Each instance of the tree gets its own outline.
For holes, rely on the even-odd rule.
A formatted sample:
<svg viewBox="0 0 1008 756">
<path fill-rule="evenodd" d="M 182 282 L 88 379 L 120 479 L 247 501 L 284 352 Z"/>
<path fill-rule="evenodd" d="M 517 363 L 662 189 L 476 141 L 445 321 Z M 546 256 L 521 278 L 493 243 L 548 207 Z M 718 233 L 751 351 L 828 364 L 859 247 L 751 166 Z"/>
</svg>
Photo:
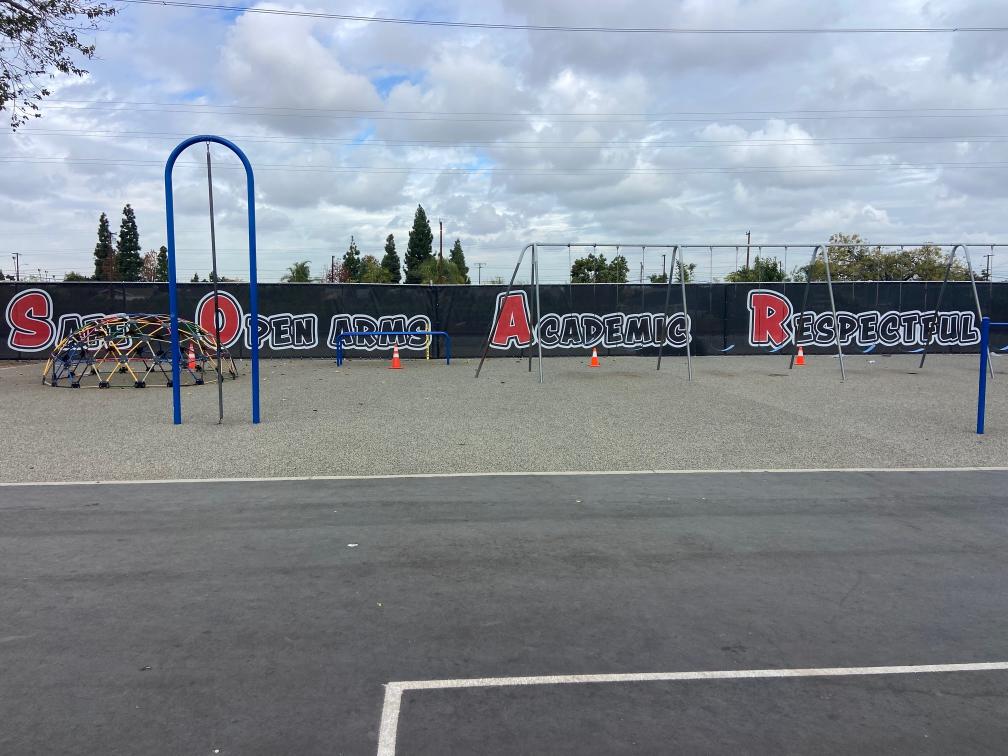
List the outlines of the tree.
<svg viewBox="0 0 1008 756">
<path fill-rule="evenodd" d="M 0 110 L 9 110 L 12 131 L 41 114 L 38 102 L 51 93 L 40 81 L 56 78 L 56 74 L 83 76 L 88 72 L 76 63 L 80 58 L 92 59 L 96 46 L 84 44 L 81 36 L 98 29 L 102 19 L 115 15 L 116 10 L 105 3 L 88 3 L 81 0 L 0 0 L 0 87 Z"/>
<path fill-rule="evenodd" d="M 360 282 L 361 278 L 361 263 L 360 252 L 352 236 L 348 250 L 344 255 L 342 259 L 342 266 L 348 281 L 353 282 Z"/>
<path fill-rule="evenodd" d="M 893 249 L 883 250 L 880 246 L 867 244 L 858 235 L 837 233 L 831 236 L 828 244 L 831 279 L 838 281 L 905 281 L 916 280 L 927 281 L 944 279 L 947 262 L 947 256 L 940 247 L 929 245 L 908 249 Z M 799 280 L 825 280 L 825 263 L 821 255 L 813 263 L 796 269 L 795 278 Z M 955 259 L 949 273 L 949 280 L 969 280 L 969 269 L 959 259 Z"/>
<path fill-rule="evenodd" d="M 464 279 L 464 283 L 468 284 L 471 283 L 468 274 L 469 269 L 466 264 L 464 255 L 460 240 L 456 239 L 450 253 L 450 260 L 456 267 L 461 275 Z"/>
<path fill-rule="evenodd" d="M 116 248 L 116 266 L 119 280 L 126 281 L 135 281 L 140 280 L 143 263 L 140 253 L 140 240 L 134 211 L 128 203 L 124 208 Z"/>
<path fill-rule="evenodd" d="M 162 282 L 166 282 L 168 279 L 168 260 L 167 249 L 165 246 L 161 246 L 157 254 L 155 277 L 153 280 Z"/>
<path fill-rule="evenodd" d="M 651 283 L 668 283 L 668 278 L 667 274 L 663 273 L 664 274 L 651 274 L 649 277 Z"/>
<path fill-rule="evenodd" d="M 106 213 L 101 213 L 99 221 L 98 234 L 98 240 L 94 252 L 95 267 L 94 280 L 100 280 L 110 281 L 115 279 L 115 253 L 108 219 Z"/>
<path fill-rule="evenodd" d="M 418 205 L 414 218 L 412 229 L 410 229 L 407 250 L 405 254 L 405 283 L 419 283 L 423 282 L 418 270 L 422 264 L 433 257 L 432 247 L 433 235 L 427 216 L 422 206 Z"/>
<path fill-rule="evenodd" d="M 65 274 L 64 278 L 64 282 L 79 282 L 91 280 L 86 276 L 81 274 L 74 271 L 70 271 Z M 3 280 L 3 275 L 0 271 L 0 280 Z"/>
<path fill-rule="evenodd" d="M 143 256 L 140 276 L 140 280 L 152 282 L 157 280 L 157 254 L 154 250 L 150 250 Z"/>
<path fill-rule="evenodd" d="M 363 283 L 388 283 L 392 282 L 391 273 L 372 255 L 366 255 L 360 262 L 360 270 L 359 281 Z"/>
<path fill-rule="evenodd" d="M 757 255 L 751 266 L 741 266 L 738 270 L 730 272 L 724 277 L 727 282 L 782 282 L 788 280 L 781 262 L 776 258 L 763 258 Z"/>
<path fill-rule="evenodd" d="M 190 279 L 191 284 L 192 283 L 198 283 L 200 282 L 200 278 L 198 273 L 194 273 L 192 279 Z"/>
<path fill-rule="evenodd" d="M 468 280 L 461 273 L 455 264 L 450 260 L 440 260 L 436 257 L 432 256 L 420 264 L 416 272 L 420 280 L 416 283 L 451 284 L 467 284 Z"/>
<path fill-rule="evenodd" d="M 310 265 L 308 260 L 293 263 L 288 269 L 288 272 L 280 279 L 285 282 L 298 283 L 306 283 L 310 281 Z"/>
<path fill-rule="evenodd" d="M 388 234 L 385 245 L 385 253 L 381 261 L 381 266 L 389 272 L 389 279 L 391 283 L 399 283 L 401 280 L 401 262 L 396 250 L 395 242 L 393 234 Z"/>
<path fill-rule="evenodd" d="M 604 254 L 596 255 L 591 253 L 586 257 L 576 259 L 571 268 L 571 282 L 576 283 L 626 283 L 629 272 L 629 267 L 626 258 L 622 255 L 617 255 L 611 262 L 607 262 Z"/>
<path fill-rule="evenodd" d="M 685 283 L 692 283 L 695 279 L 695 275 L 696 263 L 691 263 L 680 266 L 676 264 L 674 281 L 677 283 L 683 282 L 682 272 L 685 272 Z"/>
</svg>

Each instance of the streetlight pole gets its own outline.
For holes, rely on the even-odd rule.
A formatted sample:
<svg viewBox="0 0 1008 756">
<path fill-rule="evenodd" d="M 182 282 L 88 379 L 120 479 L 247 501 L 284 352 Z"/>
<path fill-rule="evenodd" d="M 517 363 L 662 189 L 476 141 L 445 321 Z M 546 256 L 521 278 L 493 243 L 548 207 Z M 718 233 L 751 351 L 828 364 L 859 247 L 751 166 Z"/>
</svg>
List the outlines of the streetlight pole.
<svg viewBox="0 0 1008 756">
<path fill-rule="evenodd" d="M 473 264 L 477 269 L 478 281 L 478 285 L 482 284 L 481 283 L 481 269 L 487 264 L 484 262 L 477 262 Z"/>
<path fill-rule="evenodd" d="M 15 262 L 15 280 L 20 282 L 19 269 L 19 259 L 22 253 L 13 253 L 12 256 Z"/>
</svg>

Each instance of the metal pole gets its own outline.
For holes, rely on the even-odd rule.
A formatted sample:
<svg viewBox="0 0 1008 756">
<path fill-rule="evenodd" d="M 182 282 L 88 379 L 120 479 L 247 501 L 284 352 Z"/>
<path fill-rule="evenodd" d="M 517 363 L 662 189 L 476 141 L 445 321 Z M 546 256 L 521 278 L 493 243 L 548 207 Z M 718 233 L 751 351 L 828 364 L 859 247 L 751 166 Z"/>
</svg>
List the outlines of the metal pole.
<svg viewBox="0 0 1008 756">
<path fill-rule="evenodd" d="M 535 296 L 536 315 L 535 328 L 533 334 L 536 340 L 538 353 L 539 383 L 543 384 L 542 350 L 541 341 L 539 338 L 539 323 L 541 315 L 540 300 L 540 282 L 538 252 L 534 244 L 533 246 L 533 262 L 536 273 Z"/>
<path fill-rule="evenodd" d="M 823 249 L 826 275 L 831 307 L 834 318 L 834 324 L 835 338 L 837 349 L 837 353 L 839 361 L 842 381 L 845 381 L 845 371 L 839 333 L 839 326 L 831 278 L 828 247 L 823 246 Z"/>
<path fill-rule="evenodd" d="M 987 365 L 989 362 L 989 342 L 990 320 L 988 317 L 984 317 L 981 322 L 980 366 L 979 373 L 978 399 L 977 414 L 977 426 L 976 430 L 977 434 L 983 434 L 984 432 Z"/>
<path fill-rule="evenodd" d="M 533 243 L 532 252 L 530 258 L 530 285 L 537 293 L 536 282 L 536 248 Z M 530 344 L 528 355 L 528 372 L 532 372 L 532 349 Z M 535 314 L 536 322 L 539 316 Z M 529 338 L 532 338 L 531 333 Z"/>
<path fill-rule="evenodd" d="M 487 355 L 493 331 L 496 325 L 497 312 L 493 317 L 484 346 L 481 358 L 474 377 L 478 378 Z M 517 262 L 505 296 L 505 300 L 511 292 L 519 269 L 525 254 L 533 245 L 529 244 L 524 247 L 519 257 Z"/>
<path fill-rule="evenodd" d="M 946 285 L 948 281 L 955 254 L 956 249 L 958 245 L 954 244 L 949 254 L 945 272 L 941 287 L 940 287 L 934 311 L 934 317 L 931 322 L 930 327 L 925 325 L 923 336 L 923 348 L 919 365 L 919 369 L 922 368 L 927 355 L 928 348 L 933 335 L 940 309 L 940 305 Z"/>
<path fill-rule="evenodd" d="M 682 311 L 684 315 L 684 321 L 686 325 L 686 349 L 688 376 L 688 380 L 692 381 L 691 351 L 690 342 L 691 329 L 689 326 L 689 318 L 687 310 L 687 304 L 685 284 L 686 273 L 684 263 L 684 254 L 679 254 L 680 282 L 682 301 Z"/>
<path fill-rule="evenodd" d="M 666 276 L 666 296 L 664 308 L 663 333 L 659 344 L 657 364 L 656 370 L 660 370 L 664 344 L 667 339 L 669 331 L 668 318 L 668 314 L 670 299 L 672 275 Z M 674 271 L 678 250 L 678 245 L 672 248 L 672 257 L 670 271 Z"/>
<path fill-rule="evenodd" d="M 978 318 L 982 320 L 983 316 L 980 304 L 976 283 L 975 276 L 973 272 L 968 246 L 964 245 L 958 245 L 962 248 L 967 264 L 968 272 L 977 309 Z M 993 364 L 993 360 L 988 360 L 987 362 L 991 377 L 994 377 Z M 936 318 L 939 317 L 936 310 Z"/>
<path fill-rule="evenodd" d="M 821 244 L 813 247 L 812 255 L 806 275 L 806 285 L 800 310 L 796 313 L 792 316 L 801 314 L 806 310 L 811 281 L 812 272 Z M 789 370 L 793 368 L 801 335 L 801 321 L 798 317 L 794 322 L 793 347 L 789 364 Z"/>
<path fill-rule="evenodd" d="M 213 302 L 214 306 L 214 328 L 216 352 L 215 354 L 217 379 L 219 414 L 218 425 L 223 423 L 223 390 L 222 386 L 223 380 L 221 365 L 220 320 L 219 297 L 219 280 L 216 253 L 214 209 L 212 182 L 212 172 L 210 146 L 210 142 L 206 142 L 206 158 L 208 182 L 209 209 L 213 282 L 214 292 Z"/>
</svg>

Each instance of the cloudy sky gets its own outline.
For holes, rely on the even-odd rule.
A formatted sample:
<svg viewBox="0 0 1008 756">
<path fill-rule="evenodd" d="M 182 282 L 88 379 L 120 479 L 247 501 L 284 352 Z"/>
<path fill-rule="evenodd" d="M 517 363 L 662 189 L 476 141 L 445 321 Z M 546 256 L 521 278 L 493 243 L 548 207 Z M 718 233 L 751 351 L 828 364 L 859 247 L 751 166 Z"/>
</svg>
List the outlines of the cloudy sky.
<svg viewBox="0 0 1008 756">
<path fill-rule="evenodd" d="M 275 281 L 294 260 L 309 259 L 316 273 L 355 238 L 363 252 L 380 256 L 386 235 L 393 232 L 402 253 L 417 203 L 444 223 L 446 248 L 460 237 L 470 264 L 484 262 L 483 278 L 508 274 L 523 244 L 536 240 L 643 243 L 741 243 L 750 229 L 754 242 L 814 242 L 843 231 L 874 241 L 1008 241 L 1008 33 L 919 34 L 676 35 L 441 28 L 119 3 L 120 12 L 95 39 L 99 51 L 85 80 L 57 82 L 42 119 L 15 133 L 0 132 L 0 268 L 9 271 L 12 251 L 22 253 L 22 271 L 91 271 L 98 215 L 107 211 L 117 229 L 123 204 L 134 205 L 145 250 L 165 243 L 163 165 L 172 147 L 185 136 L 210 132 L 231 138 L 245 149 L 256 171 L 260 279 Z M 266 4 L 255 7 L 422 19 L 516 24 L 632 27 L 777 28 L 1008 26 L 1008 4 L 965 0 L 812 3 L 795 0 L 605 0 L 491 0 L 475 3 L 429 2 Z M 203 148 L 191 148 L 174 172 L 180 279 L 210 268 L 206 177 Z M 214 147 L 218 245 L 223 274 L 247 278 L 244 181 L 236 159 Z M 703 279 L 734 268 L 735 251 L 690 250 Z M 542 258 L 543 280 L 567 279 L 567 251 L 560 248 Z M 1008 248 L 994 257 L 994 278 L 1008 278 Z M 644 253 L 645 274 L 661 270 L 660 251 Z M 625 250 L 635 279 L 643 257 L 639 247 Z"/>
</svg>

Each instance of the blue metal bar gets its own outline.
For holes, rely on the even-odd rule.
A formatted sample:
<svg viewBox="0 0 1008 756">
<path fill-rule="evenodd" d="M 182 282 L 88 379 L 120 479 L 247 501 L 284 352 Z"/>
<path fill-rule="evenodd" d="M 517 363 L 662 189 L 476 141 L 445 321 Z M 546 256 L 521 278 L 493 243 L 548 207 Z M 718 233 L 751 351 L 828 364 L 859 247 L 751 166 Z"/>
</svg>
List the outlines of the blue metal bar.
<svg viewBox="0 0 1008 756">
<path fill-rule="evenodd" d="M 978 400 L 977 417 L 977 434 L 984 434 L 984 429 L 985 411 L 987 368 L 987 364 L 989 357 L 989 338 L 991 322 L 988 317 L 983 317 L 981 323 L 980 365 L 979 378 Z"/>
<path fill-rule="evenodd" d="M 171 152 L 165 167 L 165 187 L 168 259 L 169 273 L 169 299 L 171 322 L 171 341 L 173 408 L 173 424 L 181 424 L 180 364 L 181 360 L 178 321 L 177 288 L 175 257 L 175 237 L 172 180 L 173 169 L 179 155 L 191 145 L 203 142 L 212 142 L 228 148 L 239 158 L 245 168 L 247 184 L 248 224 L 250 276 L 250 326 L 253 331 L 250 335 L 251 363 L 251 411 L 253 424 L 260 423 L 259 372 L 259 334 L 257 282 L 254 178 L 252 166 L 243 151 L 227 139 L 213 135 L 197 135 L 184 140 Z"/>
<path fill-rule="evenodd" d="M 450 365 L 451 357 L 451 337 L 446 331 L 360 331 L 354 332 L 346 331 L 337 335 L 336 356 L 337 366 L 341 366 L 344 358 L 344 340 L 347 338 L 362 337 L 385 336 L 440 336 L 445 339 L 446 349 L 446 364 Z"/>
</svg>

